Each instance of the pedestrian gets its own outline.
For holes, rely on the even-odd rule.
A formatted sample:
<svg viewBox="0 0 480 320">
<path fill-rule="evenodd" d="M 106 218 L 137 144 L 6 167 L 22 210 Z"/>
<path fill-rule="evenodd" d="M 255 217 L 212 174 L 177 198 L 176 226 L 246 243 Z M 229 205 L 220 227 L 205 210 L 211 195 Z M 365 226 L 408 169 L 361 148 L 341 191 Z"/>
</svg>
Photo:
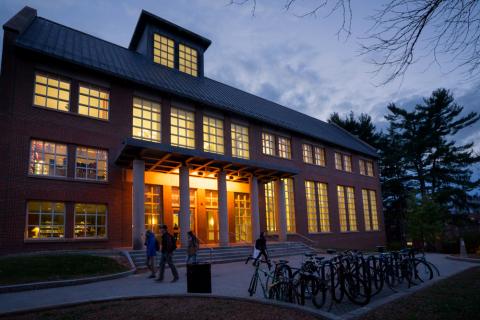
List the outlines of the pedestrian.
<svg viewBox="0 0 480 320">
<path fill-rule="evenodd" d="M 159 282 L 163 281 L 164 275 L 165 264 L 167 263 L 172 272 L 173 278 L 172 282 L 176 282 L 179 278 L 177 270 L 173 262 L 173 253 L 176 248 L 176 244 L 173 236 L 169 232 L 168 234 L 167 226 L 163 225 L 160 230 L 161 232 L 161 257 L 159 267 L 159 275 L 157 279 Z"/>
<path fill-rule="evenodd" d="M 189 231 L 188 234 L 188 238 L 187 259 L 187 264 L 193 263 L 197 263 L 197 253 L 199 249 L 199 239 L 194 235 L 193 231 Z"/>
<path fill-rule="evenodd" d="M 175 244 L 177 243 L 179 234 L 179 228 L 177 224 L 174 224 L 173 229 L 173 236 L 175 240 Z"/>
<path fill-rule="evenodd" d="M 147 266 L 150 271 L 151 271 L 149 278 L 155 278 L 156 271 L 155 269 L 155 265 L 156 253 L 159 249 L 159 244 L 154 234 L 151 230 L 147 230 L 146 232 L 145 241 L 147 261 Z"/>
<path fill-rule="evenodd" d="M 259 237 L 256 241 L 255 244 L 255 248 L 258 252 L 258 253 L 255 258 L 255 262 L 257 262 L 262 255 L 269 268 L 271 268 L 271 264 L 269 258 L 268 259 L 266 240 L 265 236 L 265 232 L 261 232 Z"/>
</svg>

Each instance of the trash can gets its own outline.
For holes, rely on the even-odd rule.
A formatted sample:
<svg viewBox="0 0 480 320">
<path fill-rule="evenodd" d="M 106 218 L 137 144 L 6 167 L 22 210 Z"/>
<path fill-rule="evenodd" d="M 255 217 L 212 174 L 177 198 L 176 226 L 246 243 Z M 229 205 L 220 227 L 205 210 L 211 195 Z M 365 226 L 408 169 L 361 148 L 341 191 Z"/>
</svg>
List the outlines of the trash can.
<svg viewBox="0 0 480 320">
<path fill-rule="evenodd" d="M 195 264 L 187 264 L 187 293 L 211 293 L 211 263 L 197 263 Z"/>
</svg>

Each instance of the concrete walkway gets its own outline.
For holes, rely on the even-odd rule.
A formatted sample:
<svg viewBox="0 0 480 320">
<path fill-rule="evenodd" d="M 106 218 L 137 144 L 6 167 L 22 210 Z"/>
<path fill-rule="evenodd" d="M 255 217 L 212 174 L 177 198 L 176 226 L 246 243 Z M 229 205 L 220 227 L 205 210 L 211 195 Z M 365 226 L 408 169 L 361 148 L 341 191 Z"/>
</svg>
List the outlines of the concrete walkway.
<svg viewBox="0 0 480 320">
<path fill-rule="evenodd" d="M 147 278 L 147 273 L 137 274 L 124 278 L 82 285 L 11 293 L 0 294 L 0 314 L 4 313 L 38 308 L 51 307 L 63 304 L 71 304 L 99 300 L 136 296 L 147 296 L 167 294 L 186 294 L 186 268 L 179 268 L 180 280 L 176 283 L 170 283 L 171 275 L 170 269 L 166 269 L 165 282 L 159 283 Z M 246 265 L 242 262 L 212 265 L 212 291 L 213 295 L 248 298 L 247 290 L 253 270 L 251 264 Z M 471 263 L 446 259 L 444 255 L 436 254 L 430 254 L 427 259 L 439 267 L 441 275 L 436 281 L 467 269 L 476 265 Z M 356 307 L 347 303 L 343 306 L 339 306 L 329 311 L 338 316 L 350 312 Z M 286 257 L 292 266 L 297 266 L 302 262 L 303 256 Z M 259 285 L 255 299 L 264 299 Z M 385 297 L 380 297 L 375 300 L 380 300 Z M 322 313 L 328 310 L 325 307 Z M 314 308 L 307 305 L 306 308 Z"/>
</svg>

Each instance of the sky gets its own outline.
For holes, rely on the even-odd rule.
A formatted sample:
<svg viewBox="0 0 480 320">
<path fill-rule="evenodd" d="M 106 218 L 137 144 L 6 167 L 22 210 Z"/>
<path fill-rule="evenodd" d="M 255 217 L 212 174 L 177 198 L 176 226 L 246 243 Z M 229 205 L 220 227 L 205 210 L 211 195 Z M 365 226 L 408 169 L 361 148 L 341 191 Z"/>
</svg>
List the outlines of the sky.
<svg viewBox="0 0 480 320">
<path fill-rule="evenodd" d="M 257 0 L 254 16 L 251 1 L 241 5 L 232 5 L 229 0 L 99 0 L 95 1 L 87 0 L 0 0 L 0 22 L 5 22 L 25 5 L 38 9 L 38 15 L 96 36 L 105 40 L 127 47 L 141 10 L 146 10 L 212 40 L 212 44 L 206 52 L 204 59 L 206 76 L 268 99 L 325 121 L 332 112 L 347 113 L 352 110 L 356 113 L 368 113 L 380 129 L 385 126 L 384 116 L 387 112 L 386 107 L 390 102 L 410 109 L 437 88 L 447 88 L 453 93 L 456 100 L 467 111 L 480 111 L 480 79 L 465 81 L 460 71 L 453 72 L 447 56 L 441 65 L 431 64 L 428 53 L 420 51 L 419 57 L 425 56 L 412 66 L 403 79 L 384 85 L 379 85 L 387 74 L 374 75 L 373 66 L 367 62 L 369 57 L 360 55 L 359 45 L 371 25 L 368 19 L 382 4 L 383 0 L 353 0 L 352 35 L 347 39 L 336 35 L 341 22 L 341 15 L 334 14 L 327 17 L 325 12 L 314 16 L 298 17 L 321 0 L 297 0 L 297 6 L 287 12 L 284 8 L 285 0 Z M 476 142 L 475 150 L 480 153 L 480 122 L 462 131 L 455 139 L 461 143 Z M 480 166 L 475 171 L 480 172 Z"/>
</svg>

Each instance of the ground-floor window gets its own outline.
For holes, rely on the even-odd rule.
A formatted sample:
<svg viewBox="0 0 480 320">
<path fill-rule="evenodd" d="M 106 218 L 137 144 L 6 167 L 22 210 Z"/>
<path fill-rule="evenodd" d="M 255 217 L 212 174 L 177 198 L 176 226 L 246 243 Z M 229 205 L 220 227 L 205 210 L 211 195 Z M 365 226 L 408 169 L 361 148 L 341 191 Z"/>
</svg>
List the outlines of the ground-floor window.
<svg viewBox="0 0 480 320">
<path fill-rule="evenodd" d="M 294 180 L 291 178 L 285 178 L 281 180 L 284 184 L 285 190 L 285 200 L 286 212 L 287 228 L 287 232 L 295 232 L 295 214 L 294 191 Z"/>
<path fill-rule="evenodd" d="M 327 184 L 319 182 L 311 181 L 305 181 L 306 198 L 307 210 L 308 231 L 312 233 L 319 232 L 329 232 L 330 230 L 329 212 L 328 201 Z"/>
<path fill-rule="evenodd" d="M 267 231 L 270 232 L 277 232 L 277 226 L 275 206 L 275 193 L 274 182 L 272 181 L 264 184 L 265 198 L 266 219 L 266 223 Z"/>
<path fill-rule="evenodd" d="M 379 230 L 378 217 L 377 210 L 376 193 L 374 190 L 362 189 L 362 193 L 363 207 L 365 222 L 365 231 L 375 230 Z"/>
<path fill-rule="evenodd" d="M 355 205 L 354 192 L 354 187 L 341 186 L 337 186 L 338 202 L 339 211 L 340 229 L 342 232 L 351 231 L 357 231 L 357 226 Z"/>
<path fill-rule="evenodd" d="M 26 239 L 63 238 L 64 238 L 65 206 L 65 203 L 59 202 L 37 201 L 27 201 L 27 222 Z"/>
<path fill-rule="evenodd" d="M 106 225 L 107 209 L 106 205 L 102 204 L 98 204 L 76 203 L 74 207 L 75 225 L 75 238 L 102 238 L 106 237 Z"/>
<path fill-rule="evenodd" d="M 207 222 L 207 241 L 212 242 L 218 242 L 219 238 L 218 214 L 218 192 L 214 190 L 205 190 L 205 206 Z"/>
<path fill-rule="evenodd" d="M 150 230 L 156 234 L 160 234 L 160 225 L 163 225 L 164 221 L 163 213 L 163 204 L 162 185 L 145 185 L 145 201 L 144 205 L 145 211 L 145 229 Z"/>
<path fill-rule="evenodd" d="M 237 242 L 244 241 L 252 241 L 251 211 L 250 197 L 248 193 L 234 193 L 234 205 L 235 227 L 235 239 Z"/>
<path fill-rule="evenodd" d="M 172 187 L 171 198 L 171 203 L 173 214 L 173 232 L 179 234 L 179 219 L 178 215 L 180 211 L 180 191 L 178 187 Z M 196 189 L 190 189 L 190 229 L 196 233 L 196 223 L 197 193 Z"/>
</svg>

